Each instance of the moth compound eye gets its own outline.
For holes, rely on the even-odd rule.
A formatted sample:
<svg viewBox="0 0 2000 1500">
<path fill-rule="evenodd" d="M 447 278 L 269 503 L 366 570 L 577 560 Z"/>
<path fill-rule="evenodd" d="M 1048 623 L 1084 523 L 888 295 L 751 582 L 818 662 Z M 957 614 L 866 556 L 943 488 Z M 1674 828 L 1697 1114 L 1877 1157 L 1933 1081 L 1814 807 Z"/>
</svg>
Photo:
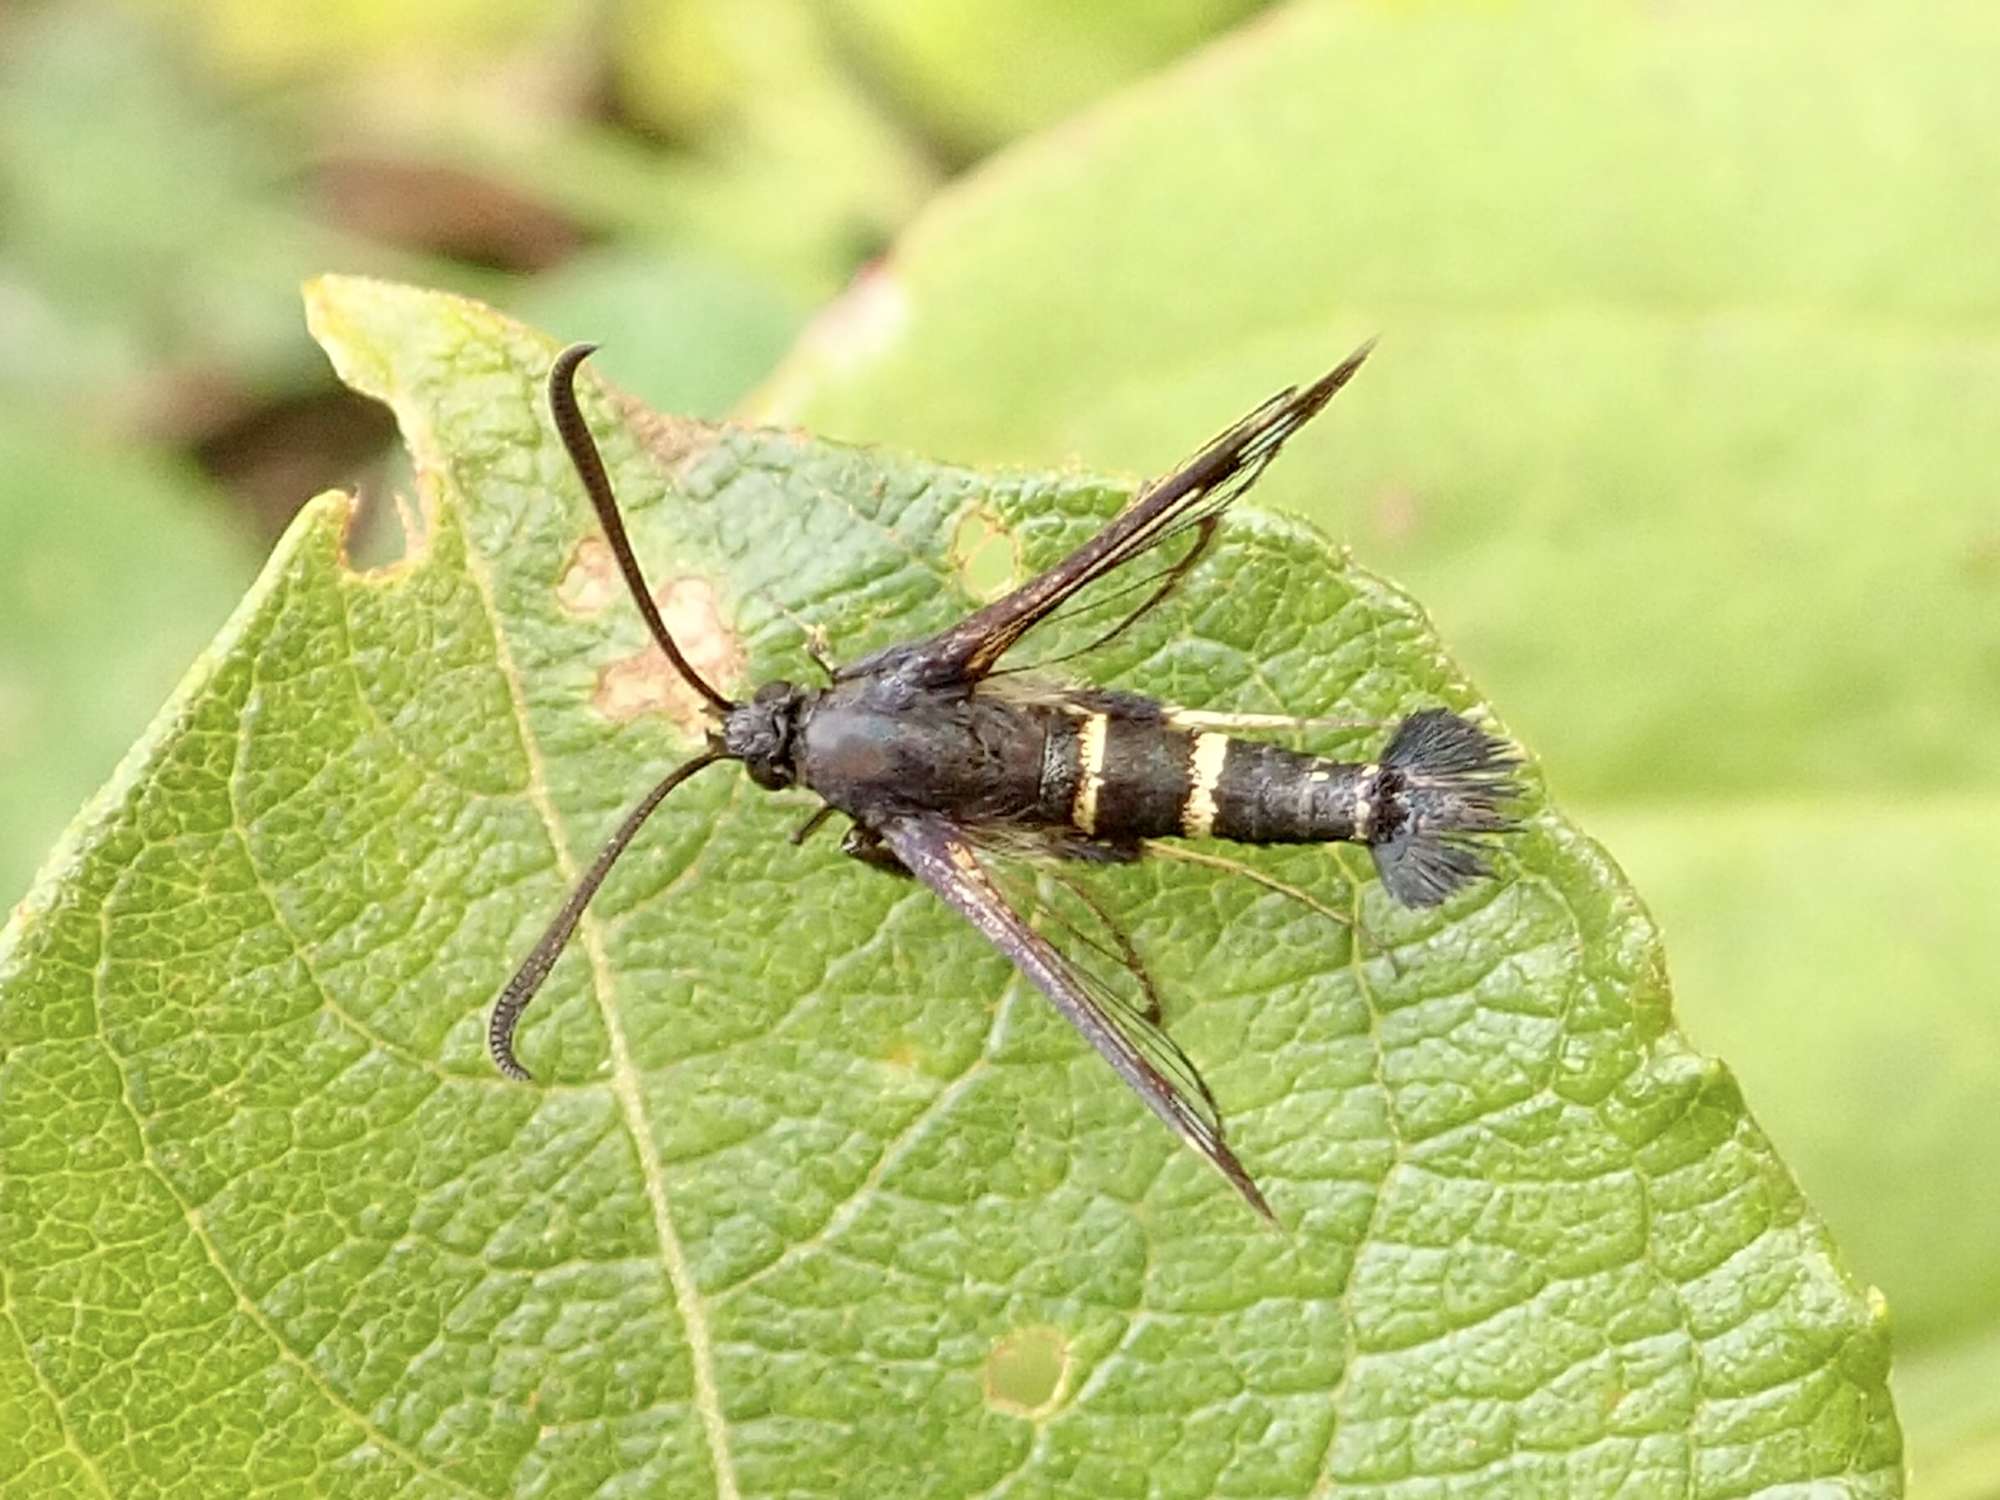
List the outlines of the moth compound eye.
<svg viewBox="0 0 2000 1500">
<path fill-rule="evenodd" d="M 781 760 L 773 759 L 762 760 L 746 759 L 745 768 L 752 781 L 761 788 L 767 790 L 783 790 L 794 784 L 795 778 L 790 767 Z"/>
</svg>

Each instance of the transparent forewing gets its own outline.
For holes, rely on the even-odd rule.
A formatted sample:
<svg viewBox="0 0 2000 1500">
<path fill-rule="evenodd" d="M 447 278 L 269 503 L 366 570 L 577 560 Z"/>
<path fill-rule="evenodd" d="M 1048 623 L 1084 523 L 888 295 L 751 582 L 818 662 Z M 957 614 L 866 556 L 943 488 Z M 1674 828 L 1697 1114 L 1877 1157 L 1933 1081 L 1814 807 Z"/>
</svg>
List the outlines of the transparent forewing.
<svg viewBox="0 0 2000 1500">
<path fill-rule="evenodd" d="M 1043 933 L 1067 963 L 1072 976 L 1131 1044 L 1171 1085 L 1219 1142 L 1224 1134 L 1220 1108 L 1196 1064 L 1166 1030 L 1164 998 L 1126 932 L 1085 887 L 1050 868 L 1005 872 L 988 867 L 1015 911 L 1025 913 L 1030 926 Z M 1014 894 L 1026 888 L 1026 897 Z"/>
<path fill-rule="evenodd" d="M 892 671 L 922 685 L 961 682 L 984 677 L 1030 630 L 1073 601 L 1090 586 L 1147 556 L 1170 538 L 1197 531 L 1196 551 L 1222 510 L 1254 483 L 1285 442 L 1347 383 L 1372 347 L 1365 345 L 1314 384 L 1277 394 L 1165 477 L 1147 486 L 1132 504 L 1063 561 L 945 631 L 922 642 L 891 649 L 848 670 L 848 676 Z M 1146 571 L 1157 575 L 1149 581 L 1134 580 L 1127 624 L 1153 606 L 1176 584 L 1192 559 L 1185 553 Z M 1110 614 L 1112 635 L 1125 628 Z"/>
<path fill-rule="evenodd" d="M 1172 597 L 1212 544 L 1218 517 L 1197 518 L 1161 537 L 1151 551 L 1080 586 L 1069 599 L 1035 622 L 1001 664 L 994 666 L 988 675 L 996 680 L 1044 673 L 1082 657 L 1118 639 Z"/>
<path fill-rule="evenodd" d="M 1225 1140 L 1224 1126 L 1211 1094 L 1192 1062 L 1147 1013 L 1150 1005 L 1070 960 L 1010 904 L 984 866 L 970 838 L 955 825 L 934 815 L 890 820 L 880 834 L 908 870 L 967 920 L 1037 986 L 1163 1122 L 1217 1167 L 1249 1204 L 1266 1217 L 1274 1217 L 1266 1200 Z M 1086 950 L 1114 959 L 1123 940 L 1086 935 L 1085 926 L 1068 916 L 1061 921 Z"/>
<path fill-rule="evenodd" d="M 971 826 L 961 830 L 980 855 L 982 868 L 1011 908 L 1062 952 L 1084 983 L 1110 1011 L 1127 1014 L 1155 1028 L 1163 1024 L 1164 1006 L 1160 990 L 1124 927 L 1088 885 L 1066 873 L 1065 862 L 1077 868 L 1076 846 L 1059 835 L 1038 837 L 1039 830 L 1024 834 Z M 1192 1067 L 1168 1037 L 1160 1040 L 1191 1071 Z M 1197 1073 L 1190 1086 L 1205 1096 L 1209 1093 Z"/>
</svg>

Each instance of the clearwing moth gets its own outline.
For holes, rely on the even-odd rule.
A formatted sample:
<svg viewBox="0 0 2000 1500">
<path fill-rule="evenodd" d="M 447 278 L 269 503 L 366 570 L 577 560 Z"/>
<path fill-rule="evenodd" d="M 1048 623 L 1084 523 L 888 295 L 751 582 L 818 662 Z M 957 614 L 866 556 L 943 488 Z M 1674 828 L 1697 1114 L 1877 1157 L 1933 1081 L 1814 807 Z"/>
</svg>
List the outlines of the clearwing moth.
<svg viewBox="0 0 2000 1500">
<path fill-rule="evenodd" d="M 763 789 L 805 788 L 823 799 L 795 842 L 836 812 L 849 819 L 842 850 L 868 865 L 922 882 L 1012 962 L 1172 1130 L 1214 1165 L 1259 1214 L 1275 1215 L 1226 1139 L 1221 1112 L 1196 1066 L 1163 1030 L 1156 1002 L 1136 1006 L 1062 951 L 1000 889 L 993 867 L 1009 860 L 1122 862 L 1142 857 L 1153 839 L 1220 839 L 1252 844 L 1350 842 L 1367 848 L 1388 895 L 1407 907 L 1432 907 L 1490 871 L 1483 846 L 1511 829 L 1517 760 L 1503 742 L 1454 712 L 1434 707 L 1404 717 L 1372 762 L 1336 762 L 1230 732 L 1310 724 L 1281 716 L 1210 714 L 999 665 L 1026 636 L 1101 580 L 1120 574 L 1113 596 L 1145 595 L 1083 652 L 1115 638 L 1168 597 L 1210 544 L 1224 509 L 1253 484 L 1287 440 L 1349 381 L 1373 347 L 1366 344 L 1315 383 L 1278 393 L 1157 482 L 1062 561 L 936 635 L 891 646 L 843 668 L 822 663 L 823 685 L 768 681 L 743 702 L 728 698 L 691 666 L 660 616 L 631 546 L 604 467 L 574 394 L 576 371 L 595 346 L 575 345 L 556 357 L 547 383 L 550 411 L 634 602 L 659 648 L 713 714 L 705 749 L 667 774 L 626 816 L 498 998 L 488 1025 L 489 1050 L 503 1074 L 529 1078 L 514 1049 L 514 1030 L 603 880 L 653 811 L 681 784 L 710 765 L 736 760 Z M 1129 583 L 1124 572 L 1179 537 L 1189 541 L 1175 560 Z"/>
</svg>

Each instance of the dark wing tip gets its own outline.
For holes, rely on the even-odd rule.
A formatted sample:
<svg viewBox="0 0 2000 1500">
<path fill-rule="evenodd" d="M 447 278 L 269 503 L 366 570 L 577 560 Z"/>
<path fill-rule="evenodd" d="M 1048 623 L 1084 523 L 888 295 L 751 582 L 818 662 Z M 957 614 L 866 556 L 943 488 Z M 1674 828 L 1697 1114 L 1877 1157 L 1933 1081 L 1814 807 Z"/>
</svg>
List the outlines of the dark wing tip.
<svg viewBox="0 0 2000 1500">
<path fill-rule="evenodd" d="M 964 918 L 1046 996 L 1108 1064 L 1121 1081 L 1185 1144 L 1209 1162 L 1259 1215 L 1275 1224 L 1276 1214 L 1225 1140 L 1223 1123 L 1212 1094 L 1192 1062 L 1165 1032 L 1134 1009 L 1110 998 L 1009 904 L 982 864 L 964 828 L 929 814 L 888 819 L 879 832 L 910 872 Z"/>
<path fill-rule="evenodd" d="M 1369 338 L 1302 393 L 1298 404 L 1305 412 L 1315 412 L 1322 406 L 1354 376 L 1376 348 L 1380 337 L 1376 335 Z"/>
<path fill-rule="evenodd" d="M 1355 375 L 1374 349 L 1377 339 L 1371 337 L 1324 375 L 1306 387 L 1291 387 L 1274 397 L 1223 440 L 1238 436 L 1241 461 L 1266 462 L 1287 439 L 1320 411 Z"/>
<path fill-rule="evenodd" d="M 1281 1227 L 1277 1215 L 1259 1188 L 1227 1146 L 1221 1146 L 1218 1154 L 1211 1158 L 1238 1193 L 1260 1216 L 1272 1225 Z"/>
</svg>

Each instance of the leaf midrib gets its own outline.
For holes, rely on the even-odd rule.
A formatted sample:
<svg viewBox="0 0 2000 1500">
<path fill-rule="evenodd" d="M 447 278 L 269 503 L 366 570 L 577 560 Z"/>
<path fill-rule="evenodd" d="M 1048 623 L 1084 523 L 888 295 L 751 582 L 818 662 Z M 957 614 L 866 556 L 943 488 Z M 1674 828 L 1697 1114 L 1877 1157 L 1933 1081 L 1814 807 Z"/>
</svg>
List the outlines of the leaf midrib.
<svg viewBox="0 0 2000 1500">
<path fill-rule="evenodd" d="M 715 1373 L 714 1343 L 694 1275 L 674 1222 L 663 1167 L 619 1008 L 614 1002 L 615 972 L 605 949 L 601 924 L 586 910 L 576 929 L 591 972 L 591 993 L 606 1033 L 609 1055 L 608 1083 L 633 1145 L 656 1234 L 660 1261 L 689 1347 L 693 1405 L 700 1419 L 715 1479 L 717 1500 L 741 1500 Z M 465 566 L 492 635 L 495 666 L 502 679 L 527 766 L 526 795 L 548 835 L 564 885 L 573 887 L 581 872 L 548 789 L 541 747 L 531 725 L 520 675 L 509 651 L 485 558 L 467 536 L 464 551 Z"/>
</svg>

